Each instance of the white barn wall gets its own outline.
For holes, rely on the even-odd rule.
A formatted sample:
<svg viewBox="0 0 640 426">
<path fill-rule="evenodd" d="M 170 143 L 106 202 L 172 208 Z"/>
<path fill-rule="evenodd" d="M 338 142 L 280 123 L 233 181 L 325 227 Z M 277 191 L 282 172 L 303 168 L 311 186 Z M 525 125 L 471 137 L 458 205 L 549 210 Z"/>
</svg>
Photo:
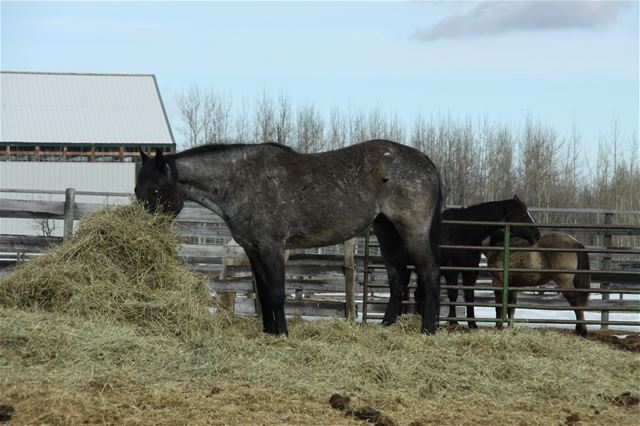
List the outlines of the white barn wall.
<svg viewBox="0 0 640 426">
<path fill-rule="evenodd" d="M 0 161 L 0 189 L 13 189 L 63 191 L 67 188 L 74 188 L 78 191 L 88 191 L 126 193 L 133 193 L 135 182 L 135 163 L 104 162 L 6 162 Z M 41 231 L 37 222 L 33 220 L 0 218 L 0 234 L 21 235 L 40 235 Z M 60 201 L 64 200 L 64 195 L 56 195 L 13 193 L 0 192 L 0 197 L 5 199 L 44 200 Z M 129 202 L 127 197 L 111 197 L 87 196 L 77 195 L 77 202 L 103 203 L 107 205 L 118 204 Z M 57 221 L 54 235 L 62 235 L 62 221 Z"/>
</svg>

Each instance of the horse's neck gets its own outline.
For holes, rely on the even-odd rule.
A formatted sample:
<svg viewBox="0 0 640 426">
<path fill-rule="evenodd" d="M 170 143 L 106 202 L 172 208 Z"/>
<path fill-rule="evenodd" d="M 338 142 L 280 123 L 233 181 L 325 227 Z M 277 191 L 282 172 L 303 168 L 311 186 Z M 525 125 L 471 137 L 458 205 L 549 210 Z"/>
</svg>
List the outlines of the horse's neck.
<svg viewBox="0 0 640 426">
<path fill-rule="evenodd" d="M 485 205 L 472 206 L 456 211 L 452 211 L 451 215 L 451 219 L 456 220 L 483 221 L 496 222 L 502 221 L 504 216 L 502 207 L 496 204 L 491 206 Z M 500 226 L 493 225 L 489 226 L 475 225 L 464 226 L 463 234 L 465 239 L 471 242 L 479 243 L 498 229 Z"/>
<path fill-rule="evenodd" d="M 238 152 L 221 150 L 217 152 L 181 155 L 177 155 L 171 158 L 170 167 L 174 170 L 178 187 L 186 199 L 196 202 L 224 217 L 224 208 L 221 202 L 223 191 L 216 184 L 224 185 L 234 175 L 234 157 L 238 156 Z"/>
</svg>

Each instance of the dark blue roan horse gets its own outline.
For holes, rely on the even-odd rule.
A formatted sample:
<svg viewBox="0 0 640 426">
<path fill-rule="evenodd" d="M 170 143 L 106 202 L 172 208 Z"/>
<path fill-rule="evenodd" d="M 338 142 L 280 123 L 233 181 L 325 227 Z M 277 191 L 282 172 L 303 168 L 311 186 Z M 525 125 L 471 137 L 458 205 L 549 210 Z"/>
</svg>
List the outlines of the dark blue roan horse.
<svg viewBox="0 0 640 426">
<path fill-rule="evenodd" d="M 441 191 L 439 174 L 430 159 L 418 150 L 386 140 L 372 140 L 329 152 L 314 154 L 302 154 L 279 144 L 233 145 L 206 145 L 175 154 L 164 155 L 159 150 L 152 159 L 141 152 L 143 165 L 137 177 L 135 195 L 152 211 L 161 209 L 178 215 L 185 200 L 191 200 L 219 214 L 227 224 L 235 240 L 244 248 L 252 266 L 262 309 L 264 332 L 276 334 L 287 334 L 285 314 L 284 249 L 323 246 L 337 244 L 362 232 L 372 223 L 379 242 L 389 277 L 392 295 L 401 294 L 404 284 L 398 279 L 409 263 L 414 264 L 423 293 L 422 328 L 425 333 L 437 330 L 439 295 L 439 271 L 438 246 L 440 230 Z M 389 302 L 385 316 L 385 323 L 393 323 L 399 313 L 401 300 Z"/>
</svg>

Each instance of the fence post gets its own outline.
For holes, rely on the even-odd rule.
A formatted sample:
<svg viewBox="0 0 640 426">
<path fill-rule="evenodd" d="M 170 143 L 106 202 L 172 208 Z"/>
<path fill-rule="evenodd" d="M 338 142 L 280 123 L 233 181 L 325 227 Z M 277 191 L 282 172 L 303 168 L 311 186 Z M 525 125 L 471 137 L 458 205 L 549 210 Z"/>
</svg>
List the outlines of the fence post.
<svg viewBox="0 0 640 426">
<path fill-rule="evenodd" d="M 602 270 L 607 271 L 611 271 L 611 256 L 607 254 L 603 257 Z M 609 231 L 605 231 L 603 242 L 606 249 L 612 246 L 612 236 Z M 613 213 L 607 212 L 604 216 L 604 224 L 608 225 L 612 224 Z M 601 320 L 603 323 L 609 321 L 609 311 L 602 310 L 601 313 Z M 601 289 L 610 290 L 610 282 L 603 282 L 599 285 Z M 611 298 L 609 293 L 602 293 L 601 297 L 603 301 L 607 301 Z M 609 329 L 608 324 L 601 324 L 601 329 Z"/>
<path fill-rule="evenodd" d="M 509 278 L 510 256 L 510 225 L 505 225 L 503 263 L 503 285 L 502 302 L 503 308 L 501 322 L 503 324 L 508 322 L 508 288 Z"/>
<path fill-rule="evenodd" d="M 65 194 L 64 217 L 63 240 L 65 241 L 71 237 L 73 233 L 74 216 L 75 208 L 75 188 L 67 188 Z"/>
<path fill-rule="evenodd" d="M 347 320 L 354 321 L 356 317 L 355 292 L 355 262 L 354 257 L 355 239 L 350 239 L 344 242 L 344 256 L 345 292 L 345 313 Z"/>
</svg>

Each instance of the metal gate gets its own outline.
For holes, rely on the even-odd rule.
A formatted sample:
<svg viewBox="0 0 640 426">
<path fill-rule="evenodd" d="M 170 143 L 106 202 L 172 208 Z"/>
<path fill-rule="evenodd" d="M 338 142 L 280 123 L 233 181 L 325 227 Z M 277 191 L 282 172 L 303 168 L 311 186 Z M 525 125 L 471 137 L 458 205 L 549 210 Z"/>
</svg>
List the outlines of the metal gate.
<svg viewBox="0 0 640 426">
<path fill-rule="evenodd" d="M 525 226 L 533 226 L 531 224 L 496 222 L 462 221 L 443 221 L 444 224 L 479 226 L 493 225 L 502 227 L 505 233 L 504 246 L 494 247 L 441 245 L 439 248 L 457 250 L 499 250 L 503 252 L 504 268 L 441 267 L 441 271 L 470 271 L 503 272 L 503 287 L 483 286 L 479 285 L 471 287 L 460 285 L 453 286 L 441 285 L 441 289 L 502 291 L 502 303 L 490 303 L 442 302 L 441 306 L 468 306 L 496 308 L 502 307 L 502 318 L 475 318 L 476 322 L 498 323 L 502 324 L 513 323 L 574 324 L 599 325 L 606 329 L 609 325 L 624 326 L 640 326 L 640 301 L 631 304 L 613 303 L 604 306 L 611 294 L 625 294 L 636 295 L 640 294 L 640 271 L 611 270 L 611 255 L 624 254 L 638 257 L 640 253 L 639 248 L 611 247 L 611 236 L 615 234 L 620 235 L 640 235 L 640 226 L 624 225 L 612 225 L 610 218 L 605 216 L 605 225 L 549 224 L 534 224 L 537 228 L 555 230 L 584 230 L 597 231 L 604 236 L 605 247 L 578 249 L 562 249 L 519 247 L 510 247 L 509 240 L 512 227 Z M 547 272 L 581 274 L 590 274 L 600 280 L 600 288 L 580 289 L 571 289 L 572 292 L 584 292 L 602 295 L 603 306 L 577 308 L 568 305 L 564 307 L 548 307 L 532 304 L 508 303 L 508 292 L 540 292 L 561 293 L 567 290 L 545 287 L 509 287 L 509 274 L 518 272 Z M 582 270 L 516 269 L 510 268 L 510 253 L 518 251 L 563 252 L 584 252 L 604 255 L 600 270 Z M 508 319 L 508 308 L 551 310 L 568 310 L 601 311 L 601 320 L 535 319 L 537 318 Z M 372 286 L 370 282 L 371 273 L 380 269 L 385 270 L 384 266 L 370 264 L 370 247 L 377 245 L 371 243 L 370 228 L 365 233 L 362 319 L 365 323 L 372 318 L 368 308 L 372 305 L 386 304 L 386 301 L 371 300 L 377 286 Z M 639 313 L 635 321 L 609 320 L 609 312 L 624 312 Z M 636 288 L 611 289 L 611 281 L 626 281 Z M 465 317 L 440 317 L 440 321 L 467 321 Z M 403 300 L 403 308 L 415 303 L 408 300 Z"/>
</svg>

